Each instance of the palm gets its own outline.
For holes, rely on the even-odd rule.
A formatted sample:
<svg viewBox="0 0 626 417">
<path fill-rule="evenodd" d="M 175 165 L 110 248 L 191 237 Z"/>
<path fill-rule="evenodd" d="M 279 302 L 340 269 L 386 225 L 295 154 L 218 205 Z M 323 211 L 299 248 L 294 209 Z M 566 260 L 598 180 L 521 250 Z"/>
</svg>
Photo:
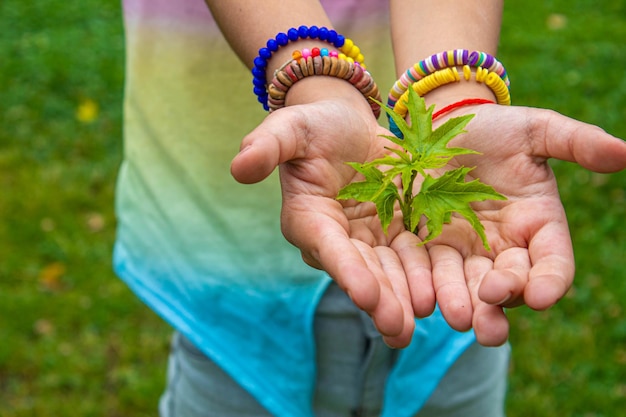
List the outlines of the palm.
<svg viewBox="0 0 626 417">
<path fill-rule="evenodd" d="M 477 115 L 468 126 L 469 133 L 460 137 L 461 145 L 484 153 L 452 160 L 459 165 L 476 166 L 472 174 L 508 197 L 508 201 L 484 202 L 474 206 L 485 228 L 493 251 L 486 252 L 477 236 L 465 221 L 455 218 L 438 238 L 427 245 L 428 252 L 419 244 L 419 238 L 403 229 L 400 215 L 384 235 L 372 204 L 340 203 L 335 198 L 340 188 L 355 179 L 355 172 L 344 162 L 370 160 L 381 156 L 389 142 L 377 136 L 386 131 L 379 127 L 365 105 L 357 109 L 347 100 L 336 100 L 282 109 L 269 117 L 242 142 L 243 151 L 233 160 L 232 173 L 240 182 L 253 183 L 263 179 L 279 165 L 283 197 L 282 226 L 285 237 L 300 249 L 306 262 L 329 273 L 359 307 L 369 313 L 388 344 L 401 348 L 409 343 L 414 326 L 413 315 L 424 316 L 431 312 L 436 300 L 450 325 L 460 331 L 473 327 L 480 342 L 489 345 L 503 344 L 508 334 L 508 323 L 501 308 L 525 304 L 537 309 L 547 308 L 565 294 L 573 278 L 573 257 L 567 224 L 554 179 L 546 160 L 551 157 L 577 162 L 586 168 L 602 172 L 613 172 L 626 167 L 626 144 L 595 128 L 545 110 L 491 106 L 481 106 L 474 109 Z"/>
<path fill-rule="evenodd" d="M 626 150 L 623 143 L 611 140 L 598 129 L 547 111 L 521 108 L 505 108 L 501 106 L 484 106 L 475 108 L 477 115 L 467 128 L 469 133 L 459 138 L 461 145 L 480 151 L 482 155 L 457 157 L 456 164 L 477 167 L 470 173 L 508 197 L 508 201 L 478 203 L 474 207 L 485 228 L 492 250 L 487 253 L 476 235 L 465 221 L 455 218 L 440 237 L 428 245 L 433 265 L 433 282 L 443 314 L 453 327 L 462 330 L 473 327 L 479 340 L 484 344 L 493 345 L 503 343 L 508 335 L 508 322 L 501 308 L 526 304 L 535 309 L 547 309 L 564 295 L 571 284 L 574 274 L 574 261 L 566 217 L 559 196 L 554 176 L 546 160 L 551 156 L 578 162 L 590 169 L 612 171 L 623 168 L 626 164 Z M 589 143 L 596 140 L 607 140 L 598 144 L 591 152 L 587 152 Z"/>
<path fill-rule="evenodd" d="M 428 315 L 434 307 L 434 294 L 430 272 L 430 261 L 425 248 L 418 246 L 419 241 L 416 236 L 403 230 L 400 224 L 390 228 L 388 235 L 383 233 L 375 211 L 370 204 L 343 204 L 335 200 L 339 189 L 355 178 L 355 172 L 345 161 L 365 161 L 380 156 L 387 141 L 378 135 L 385 132 L 376 122 L 367 108 L 365 113 L 356 112 L 349 103 L 336 101 L 284 108 L 272 115 L 247 140 L 253 141 L 254 149 L 241 153 L 233 163 L 233 175 L 242 182 L 255 182 L 264 178 L 275 166 L 279 165 L 283 200 L 281 224 L 284 236 L 302 251 L 303 259 L 312 266 L 323 269 L 350 295 L 355 304 L 370 314 L 388 344 L 398 347 L 407 346 L 413 333 L 415 310 L 412 305 L 418 305 L 417 314 Z M 246 172 L 254 167 L 255 173 Z"/>
</svg>

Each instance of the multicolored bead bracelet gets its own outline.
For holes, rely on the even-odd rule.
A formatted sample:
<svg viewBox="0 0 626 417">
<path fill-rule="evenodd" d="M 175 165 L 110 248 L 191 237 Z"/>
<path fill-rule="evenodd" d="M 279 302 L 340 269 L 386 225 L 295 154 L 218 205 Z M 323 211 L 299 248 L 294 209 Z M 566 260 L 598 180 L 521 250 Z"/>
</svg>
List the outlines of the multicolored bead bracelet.
<svg viewBox="0 0 626 417">
<path fill-rule="evenodd" d="M 412 84 L 411 88 L 421 96 L 425 95 L 436 88 L 454 82 L 458 82 L 462 80 L 458 70 L 455 67 L 439 70 L 427 76 Z M 511 99 L 509 90 L 504 81 L 494 72 L 490 72 L 487 68 L 478 67 L 476 70 L 475 80 L 480 83 L 485 83 L 493 92 L 496 98 L 498 104 L 507 105 L 511 105 Z M 394 112 L 405 116 L 408 110 L 406 104 L 408 97 L 408 88 L 397 101 L 393 107 Z M 470 82 L 472 72 L 469 65 L 463 66 L 463 78 Z"/>
<path fill-rule="evenodd" d="M 456 67 L 452 67 L 436 71 L 414 83 L 410 86 L 418 95 L 423 96 L 435 89 L 444 85 L 461 81 L 461 76 Z M 504 80 L 497 73 L 492 72 L 485 68 L 477 67 L 475 74 L 475 80 L 480 83 L 485 83 L 492 91 L 496 98 L 497 104 L 506 105 L 511 105 L 510 91 Z M 393 106 L 393 111 L 398 114 L 404 117 L 407 113 L 408 88 L 399 98 Z M 472 69 L 469 65 L 465 65 L 462 69 L 463 77 L 466 81 L 471 81 Z M 393 120 L 389 117 L 389 123 L 391 132 L 398 137 L 402 137 L 400 131 Z"/>
<path fill-rule="evenodd" d="M 282 32 L 278 33 L 274 38 L 270 39 L 266 42 L 266 46 L 259 49 L 259 55 L 254 59 L 252 71 L 253 79 L 253 92 L 257 97 L 259 102 L 263 105 L 265 110 L 269 110 L 266 72 L 268 63 L 275 51 L 291 42 L 294 42 L 300 39 L 318 39 L 328 43 L 338 49 L 344 54 L 360 64 L 365 68 L 364 63 L 364 57 L 359 47 L 355 45 L 353 41 L 336 32 L 335 30 L 324 27 L 310 26 L 300 26 L 297 28 L 290 28 L 286 33 Z"/>
<path fill-rule="evenodd" d="M 381 101 L 379 89 L 368 71 L 358 62 L 335 51 L 329 51 L 325 48 L 315 48 L 299 51 L 294 51 L 292 55 L 293 59 L 286 63 L 278 69 L 268 86 L 268 105 L 270 113 L 285 106 L 286 93 L 298 81 L 309 76 L 329 76 L 343 79 L 351 83 L 364 97 L 368 102 L 376 118 L 380 115 L 381 110 L 380 105 L 369 98 Z"/>
<path fill-rule="evenodd" d="M 455 49 L 438 53 L 418 62 L 404 72 L 401 76 L 394 84 L 390 90 L 387 103 L 389 107 L 393 108 L 397 101 L 406 91 L 410 85 L 442 69 L 454 67 L 459 67 L 467 65 L 474 68 L 482 67 L 486 69 L 490 72 L 495 72 L 509 89 L 510 81 L 507 73 L 503 65 L 493 56 L 484 52 L 478 51 L 471 51 L 464 49 Z"/>
</svg>

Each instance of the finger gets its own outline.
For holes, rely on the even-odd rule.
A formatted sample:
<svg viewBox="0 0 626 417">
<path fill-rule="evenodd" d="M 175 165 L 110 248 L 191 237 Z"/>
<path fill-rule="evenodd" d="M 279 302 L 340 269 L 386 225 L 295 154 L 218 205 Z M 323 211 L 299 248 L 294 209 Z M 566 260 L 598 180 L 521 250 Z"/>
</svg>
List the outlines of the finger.
<svg viewBox="0 0 626 417">
<path fill-rule="evenodd" d="M 390 246 L 398 255 L 402 263 L 408 285 L 413 312 L 416 317 L 427 317 L 434 311 L 436 299 L 433 286 L 431 262 L 427 251 L 425 247 L 419 245 L 420 241 L 418 237 L 414 234 L 409 232 L 403 232 L 396 237 L 392 242 Z"/>
<path fill-rule="evenodd" d="M 543 227 L 532 239 L 529 246 L 529 252 L 532 265 L 529 275 L 529 281 L 524 292 L 524 298 L 527 305 L 535 310 L 543 310 L 552 306 L 567 293 L 574 279 L 575 263 L 572 245 L 567 224 L 563 222 L 553 222 Z"/>
<path fill-rule="evenodd" d="M 493 263 L 490 259 L 480 256 L 471 256 L 465 260 L 464 269 L 468 288 L 472 302 L 473 309 L 472 326 L 478 342 L 485 346 L 498 346 L 506 342 L 508 338 L 509 328 L 509 324 L 502 307 L 498 305 L 493 305 L 483 302 L 478 294 L 479 288 L 485 277 L 493 268 Z"/>
<path fill-rule="evenodd" d="M 477 342 L 484 346 L 499 346 L 505 343 L 508 339 L 510 327 L 508 319 L 504 312 L 503 307 L 495 305 L 486 304 L 481 302 L 475 308 L 472 324 L 476 337 Z"/>
<path fill-rule="evenodd" d="M 527 248 L 510 248 L 500 253 L 494 261 L 493 270 L 487 272 L 478 290 L 478 295 L 481 300 L 489 304 L 507 307 L 515 307 L 523 304 L 525 287 L 528 281 L 528 277 L 531 266 Z"/>
<path fill-rule="evenodd" d="M 401 336 L 405 328 L 403 307 L 386 276 L 377 255 L 371 247 L 360 241 L 348 237 L 342 229 L 316 236 L 309 236 L 311 242 L 315 242 L 315 246 L 300 241 L 297 246 L 301 248 L 311 247 L 307 252 L 337 283 L 348 295 L 357 307 L 369 314 L 372 318 L 376 327 L 382 335 L 392 337 Z M 388 261 L 387 268 L 393 268 Z"/>
<path fill-rule="evenodd" d="M 372 318 L 376 327 L 382 335 L 393 338 L 398 337 L 398 342 L 402 342 L 402 338 L 407 338 L 406 343 L 410 340 L 412 329 L 407 329 L 407 323 L 405 319 L 406 313 L 410 311 L 408 288 L 401 281 L 405 281 L 404 274 L 399 261 L 396 256 L 390 253 L 390 249 L 382 247 L 373 248 L 356 239 L 351 241 L 360 252 L 369 270 L 375 278 L 379 288 L 379 296 L 376 304 L 369 309 L 364 309 Z M 402 298 L 405 300 L 403 305 Z"/>
<path fill-rule="evenodd" d="M 450 326 L 455 329 L 461 331 L 467 330 L 471 327 L 473 310 L 465 278 L 463 266 L 463 259 L 460 253 L 452 247 L 445 245 L 434 245 L 429 250 L 432 265 L 433 283 L 437 301 L 444 317 Z"/>
<path fill-rule="evenodd" d="M 329 200 L 327 204 L 315 205 L 315 198 L 301 198 L 297 207 L 283 205 L 281 224 L 283 233 L 286 239 L 301 251 L 303 259 L 310 265 L 326 271 L 350 297 L 359 308 L 371 314 L 377 308 L 381 294 L 377 280 L 363 255 L 370 246 L 351 238 L 348 234 L 350 227 L 338 202 Z M 309 208 L 316 207 L 314 211 Z"/>
<path fill-rule="evenodd" d="M 626 168 L 626 142 L 607 133 L 598 127 L 569 118 L 553 111 L 538 109 L 528 109 L 528 128 L 533 144 L 533 155 L 548 158 L 555 158 L 577 163 L 582 166 L 593 171 L 606 173 L 619 171 Z"/>
<path fill-rule="evenodd" d="M 319 268 L 325 270 L 349 296 L 357 307 L 371 314 L 377 308 L 381 295 L 379 284 L 374 274 L 370 271 L 370 267 L 360 251 L 356 248 L 352 240 L 343 233 L 330 232 L 318 238 L 319 248 L 306 251 L 309 257 L 315 259 Z M 305 246 L 298 245 L 301 249 Z"/>
<path fill-rule="evenodd" d="M 238 181 L 245 184 L 255 183 L 264 180 L 281 163 L 294 159 L 299 156 L 299 143 L 298 139 L 304 136 L 302 132 L 306 131 L 307 120 L 297 107 L 283 109 L 279 112 L 272 113 L 265 118 L 262 123 L 258 126 L 242 140 L 241 149 L 231 163 L 231 174 Z"/>
<path fill-rule="evenodd" d="M 389 247 L 383 246 L 378 246 L 373 249 L 378 257 L 380 264 L 385 275 L 380 285 L 385 286 L 390 285 L 394 296 L 399 301 L 403 311 L 403 316 L 398 318 L 397 322 L 403 325 L 399 335 L 385 337 L 385 342 L 390 346 L 396 348 L 406 347 L 410 343 L 415 326 L 413 311 L 407 278 L 404 267 L 397 254 L 394 250 Z"/>
</svg>

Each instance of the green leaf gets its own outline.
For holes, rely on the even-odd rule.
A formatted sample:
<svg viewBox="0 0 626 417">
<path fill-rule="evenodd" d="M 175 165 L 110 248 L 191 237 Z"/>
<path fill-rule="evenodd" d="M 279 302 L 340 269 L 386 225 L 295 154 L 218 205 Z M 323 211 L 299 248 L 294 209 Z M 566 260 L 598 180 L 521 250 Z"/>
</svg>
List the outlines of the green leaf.
<svg viewBox="0 0 626 417">
<path fill-rule="evenodd" d="M 393 176 L 386 175 L 376 167 L 370 164 L 366 164 L 348 163 L 352 166 L 365 177 L 364 181 L 350 183 L 339 191 L 337 199 L 344 200 L 353 199 L 360 202 L 372 201 L 376 207 L 377 213 L 384 231 L 386 233 L 393 218 L 395 202 L 399 200 L 398 189 L 392 181 Z"/>
<path fill-rule="evenodd" d="M 423 164 L 431 169 L 439 168 L 444 166 L 455 156 L 467 154 L 478 154 L 478 152 L 464 148 L 447 148 L 449 142 L 458 135 L 466 132 L 464 128 L 475 115 L 466 115 L 461 117 L 451 118 L 432 132 L 422 149 L 420 159 Z"/>
<path fill-rule="evenodd" d="M 422 153 L 421 146 L 427 143 L 432 131 L 432 114 L 435 106 L 426 109 L 424 100 L 420 97 L 417 94 L 413 89 L 409 88 L 407 107 L 411 123 L 407 123 L 404 118 L 396 113 L 392 109 L 381 103 L 381 107 L 396 124 L 404 136 L 403 140 L 394 136 L 384 136 L 393 142 L 403 147 L 405 150 L 413 155 L 418 155 Z"/>
<path fill-rule="evenodd" d="M 488 200 L 506 200 L 504 196 L 498 193 L 491 187 L 477 180 L 465 182 L 465 177 L 473 168 L 463 167 L 448 171 L 438 178 L 427 175 L 423 183 L 420 191 L 414 199 L 414 208 L 411 223 L 416 224 L 423 215 L 427 218 L 427 227 L 429 232 L 423 243 L 429 242 L 441 234 L 443 225 L 450 222 L 452 213 L 459 213 L 468 220 L 480 237 L 485 248 L 490 250 L 483 226 L 470 205 L 473 202 Z"/>
<path fill-rule="evenodd" d="M 432 117 L 434 106 L 427 108 L 424 101 L 413 89 L 409 88 L 407 106 L 410 123 L 380 102 L 381 107 L 396 124 L 404 138 L 386 135 L 382 135 L 402 149 L 386 149 L 391 153 L 365 164 L 349 163 L 365 177 L 365 181 L 350 183 L 339 192 L 338 199 L 354 199 L 361 202 L 369 201 L 374 202 L 385 233 L 394 215 L 395 204 L 398 200 L 406 229 L 415 233 L 422 217 L 427 217 L 426 225 L 428 234 L 423 243 L 429 242 L 441 234 L 444 224 L 450 223 L 453 213 L 458 213 L 467 219 L 480 237 L 486 250 L 490 250 L 483 225 L 471 207 L 471 203 L 488 199 L 499 200 L 507 199 L 487 185 L 477 180 L 465 182 L 465 178 L 472 168 L 462 167 L 447 171 L 437 179 L 427 172 L 445 167 L 455 156 L 479 153 L 473 150 L 459 147 L 448 147 L 450 141 L 459 135 L 466 132 L 465 127 L 475 115 L 467 115 L 450 119 L 432 131 Z M 414 196 L 413 185 L 418 174 L 424 179 L 419 192 Z M 399 175 L 402 186 L 402 194 L 394 181 Z M 379 165 L 387 167 L 384 171 L 379 169 Z"/>
</svg>

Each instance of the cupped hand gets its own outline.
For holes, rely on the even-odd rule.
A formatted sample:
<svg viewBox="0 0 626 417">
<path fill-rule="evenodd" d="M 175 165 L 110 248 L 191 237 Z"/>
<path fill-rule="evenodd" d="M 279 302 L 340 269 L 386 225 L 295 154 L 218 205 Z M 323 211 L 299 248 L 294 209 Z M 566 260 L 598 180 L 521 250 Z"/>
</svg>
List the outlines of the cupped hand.
<svg viewBox="0 0 626 417">
<path fill-rule="evenodd" d="M 468 133 L 459 136 L 450 144 L 477 150 L 483 154 L 459 157 L 453 162 L 457 165 L 476 166 L 470 175 L 494 187 L 496 191 L 507 196 L 508 201 L 486 201 L 473 206 L 485 228 L 492 250 L 487 253 L 478 237 L 466 221 L 455 217 L 439 237 L 427 245 L 432 263 L 433 282 L 437 301 L 445 318 L 452 327 L 458 330 L 473 328 L 479 342 L 485 345 L 500 345 L 508 338 L 509 325 L 503 309 L 524 304 L 535 310 L 547 309 L 566 294 L 574 278 L 574 256 L 565 212 L 560 199 L 555 178 L 547 162 L 551 158 L 574 162 L 592 171 L 607 173 L 626 169 L 626 142 L 612 136 L 595 126 L 576 121 L 549 110 L 491 105 L 483 105 L 457 111 L 453 116 L 463 113 L 476 113 L 467 128 Z"/>
<path fill-rule="evenodd" d="M 383 233 L 373 205 L 337 201 L 336 196 L 340 188 L 355 179 L 355 171 L 345 163 L 352 160 L 362 162 L 380 157 L 389 141 L 378 136 L 386 131 L 379 126 L 363 98 L 351 99 L 338 98 L 287 107 L 270 114 L 256 129 L 244 138 L 240 152 L 232 162 L 231 171 L 237 181 L 248 183 L 262 181 L 279 165 L 283 201 L 281 219 L 283 233 L 287 239 L 301 250 L 303 258 L 309 265 L 325 270 L 346 291 L 357 306 L 369 314 L 388 345 L 402 348 L 409 343 L 413 332 L 415 315 L 426 316 L 433 311 L 435 303 L 429 256 L 425 248 L 419 245 L 418 237 L 404 230 L 401 220 L 391 225 L 387 235 Z"/>
</svg>

